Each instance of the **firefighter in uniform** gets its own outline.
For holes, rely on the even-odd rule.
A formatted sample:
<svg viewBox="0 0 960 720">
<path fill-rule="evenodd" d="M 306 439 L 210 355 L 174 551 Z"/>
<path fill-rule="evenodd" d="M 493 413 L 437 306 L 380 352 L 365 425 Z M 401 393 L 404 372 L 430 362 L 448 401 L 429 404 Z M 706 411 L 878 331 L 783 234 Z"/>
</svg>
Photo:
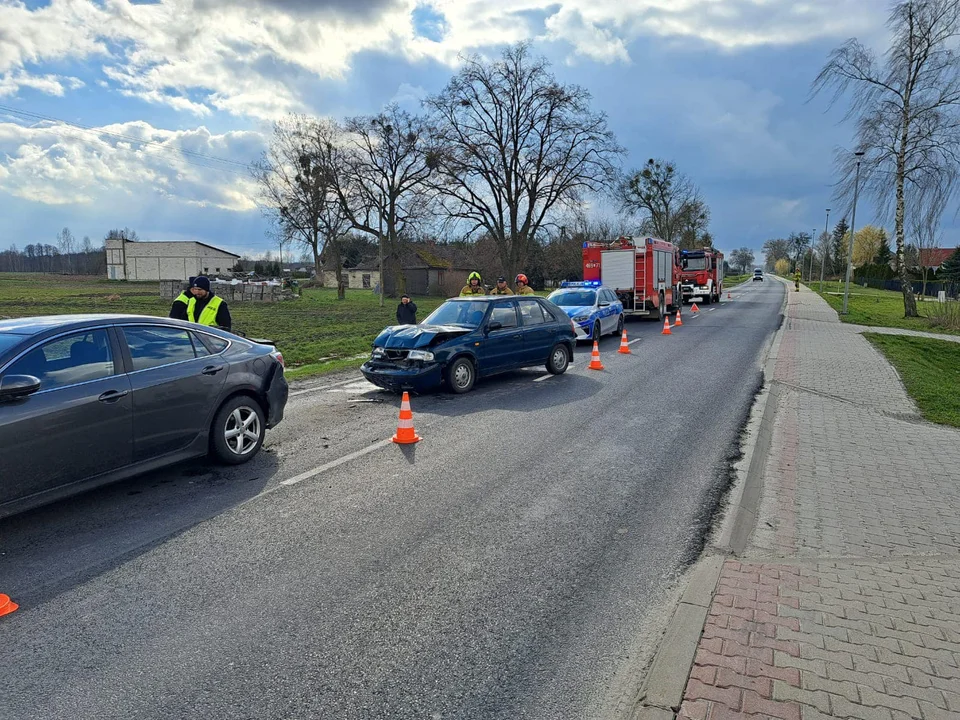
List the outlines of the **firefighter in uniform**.
<svg viewBox="0 0 960 720">
<path fill-rule="evenodd" d="M 534 294 L 533 289 L 529 287 L 527 275 L 521 273 L 516 276 L 515 283 L 517 287 L 516 294 L 519 295 L 529 295 Z"/>
<path fill-rule="evenodd" d="M 189 291 L 190 297 L 183 293 L 175 300 L 170 313 L 170 317 L 213 327 L 220 327 L 228 331 L 232 330 L 232 319 L 226 303 L 223 299 L 212 292 L 209 279 L 204 276 L 199 276 L 194 279 Z"/>
<path fill-rule="evenodd" d="M 513 291 L 509 288 L 505 277 L 502 276 L 498 277 L 496 286 L 490 292 L 491 295 L 514 295 Z"/>
<path fill-rule="evenodd" d="M 801 272 L 799 268 L 795 272 L 794 276 L 795 284 L 795 291 L 800 291 Z"/>
<path fill-rule="evenodd" d="M 486 291 L 482 284 L 480 274 L 474 271 L 469 274 L 468 279 L 468 284 L 463 287 L 460 293 L 460 296 L 480 295 L 487 295 Z"/>
</svg>

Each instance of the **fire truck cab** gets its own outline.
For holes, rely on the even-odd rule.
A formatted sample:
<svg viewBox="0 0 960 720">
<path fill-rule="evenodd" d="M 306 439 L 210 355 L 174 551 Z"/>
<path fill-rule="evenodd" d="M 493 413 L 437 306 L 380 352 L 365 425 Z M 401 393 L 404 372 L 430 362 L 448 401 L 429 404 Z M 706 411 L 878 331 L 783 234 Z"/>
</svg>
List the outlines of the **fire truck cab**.
<svg viewBox="0 0 960 720">
<path fill-rule="evenodd" d="M 582 246 L 584 281 L 600 281 L 604 286 L 614 290 L 622 304 L 625 315 L 654 317 L 661 321 L 681 304 L 679 252 L 672 243 L 649 237 L 622 237 L 610 243 L 586 242 Z"/>
<path fill-rule="evenodd" d="M 681 288 L 684 302 L 690 301 L 695 297 L 700 297 L 704 304 L 721 301 L 723 286 L 723 254 L 711 248 L 705 248 L 696 250 L 680 250 L 680 262 L 681 266 L 680 279 Z"/>
</svg>

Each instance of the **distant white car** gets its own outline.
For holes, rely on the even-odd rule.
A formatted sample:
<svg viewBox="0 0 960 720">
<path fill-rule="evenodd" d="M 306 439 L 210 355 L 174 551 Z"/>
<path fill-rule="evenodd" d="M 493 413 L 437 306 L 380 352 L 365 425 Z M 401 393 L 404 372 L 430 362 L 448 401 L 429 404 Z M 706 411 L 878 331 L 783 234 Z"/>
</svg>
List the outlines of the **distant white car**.
<svg viewBox="0 0 960 720">
<path fill-rule="evenodd" d="M 762 269 L 758 268 L 756 268 L 754 272 L 753 281 L 763 281 L 763 273 Z"/>
</svg>

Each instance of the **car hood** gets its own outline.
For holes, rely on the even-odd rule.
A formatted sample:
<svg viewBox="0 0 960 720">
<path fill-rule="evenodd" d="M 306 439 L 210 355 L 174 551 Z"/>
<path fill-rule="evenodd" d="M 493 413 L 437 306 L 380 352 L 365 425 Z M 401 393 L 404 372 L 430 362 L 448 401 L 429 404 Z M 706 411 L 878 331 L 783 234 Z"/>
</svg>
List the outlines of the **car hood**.
<svg viewBox="0 0 960 720">
<path fill-rule="evenodd" d="M 374 342 L 376 346 L 395 349 L 412 349 L 433 346 L 453 338 L 465 335 L 474 331 L 471 329 L 454 325 L 404 325 L 388 327 L 381 332 Z"/>
<path fill-rule="evenodd" d="M 592 306 L 558 306 L 571 318 L 575 315 L 581 313 L 593 313 L 596 308 Z"/>
</svg>

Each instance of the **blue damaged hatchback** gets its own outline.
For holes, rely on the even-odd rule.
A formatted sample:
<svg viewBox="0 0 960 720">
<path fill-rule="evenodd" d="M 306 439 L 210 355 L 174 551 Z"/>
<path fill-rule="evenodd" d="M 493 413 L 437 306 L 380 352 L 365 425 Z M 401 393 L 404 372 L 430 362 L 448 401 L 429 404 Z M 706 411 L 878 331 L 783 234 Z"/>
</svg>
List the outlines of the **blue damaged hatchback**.
<svg viewBox="0 0 960 720">
<path fill-rule="evenodd" d="M 392 391 L 412 390 L 423 391 L 445 383 L 454 393 L 465 393 L 472 389 L 477 379 L 510 370 L 542 365 L 552 374 L 564 373 L 573 358 L 575 343 L 574 326 L 564 311 L 544 298 L 533 296 L 478 296 L 449 299 L 419 324 L 387 327 L 375 340 L 371 357 L 361 368 L 364 377 L 373 384 Z"/>
</svg>

